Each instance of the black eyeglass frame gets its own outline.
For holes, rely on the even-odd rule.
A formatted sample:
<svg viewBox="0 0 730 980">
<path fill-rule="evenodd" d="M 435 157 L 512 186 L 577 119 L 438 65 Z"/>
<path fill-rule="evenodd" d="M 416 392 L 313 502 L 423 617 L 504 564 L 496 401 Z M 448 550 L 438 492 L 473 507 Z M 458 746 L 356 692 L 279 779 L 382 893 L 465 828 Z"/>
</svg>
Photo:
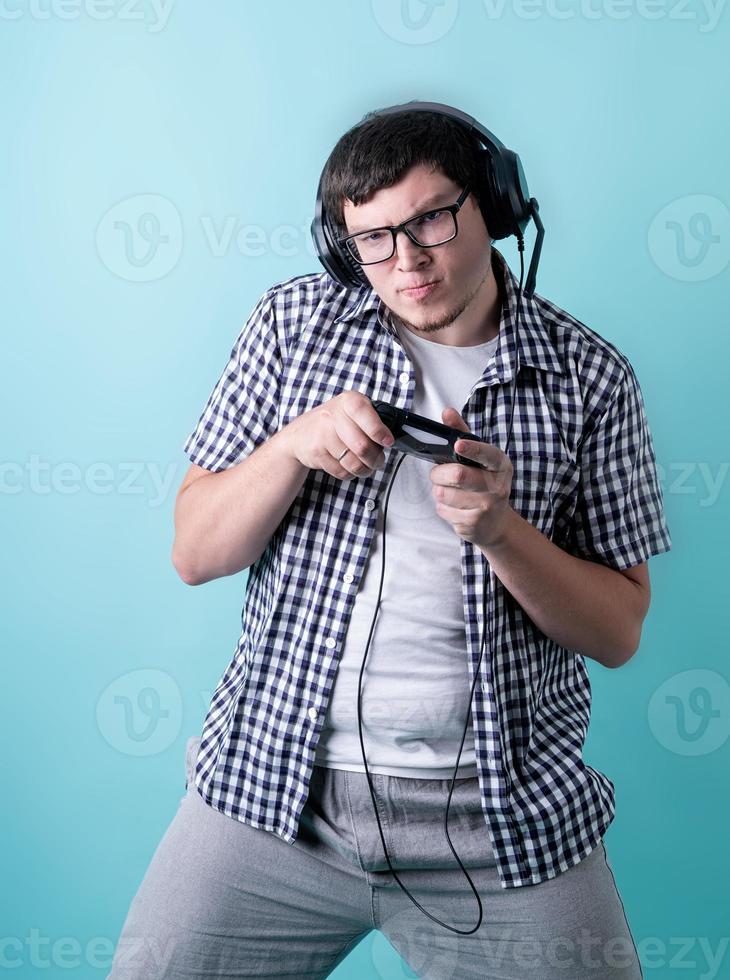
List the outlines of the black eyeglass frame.
<svg viewBox="0 0 730 980">
<path fill-rule="evenodd" d="M 346 247 L 350 256 L 360 265 L 370 265 L 389 260 L 395 254 L 397 234 L 402 230 L 414 244 L 421 248 L 430 248 L 439 246 L 453 240 L 458 235 L 458 221 L 456 216 L 468 197 L 471 188 L 467 184 L 455 203 L 451 205 L 432 208 L 413 216 L 396 226 L 381 226 L 369 229 L 365 229 L 354 234 L 337 239 L 338 244 Z M 450 212 L 454 219 L 454 234 L 441 242 L 428 245 L 424 245 L 418 241 L 406 226 L 412 222 L 427 215 L 446 211 Z M 387 257 L 367 262 L 363 262 L 354 255 L 349 243 L 354 239 L 361 236 L 370 234 L 377 231 L 389 231 L 391 235 L 392 248 L 391 252 Z"/>
</svg>

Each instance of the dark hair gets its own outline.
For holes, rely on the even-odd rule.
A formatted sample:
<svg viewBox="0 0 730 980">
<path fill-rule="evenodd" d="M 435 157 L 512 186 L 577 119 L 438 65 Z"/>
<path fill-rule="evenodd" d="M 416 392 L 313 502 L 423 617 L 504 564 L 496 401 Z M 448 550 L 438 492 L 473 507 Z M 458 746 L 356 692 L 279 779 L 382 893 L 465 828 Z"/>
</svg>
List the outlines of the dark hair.
<svg viewBox="0 0 730 980">
<path fill-rule="evenodd" d="M 469 185 L 477 199 L 484 216 L 486 203 L 480 199 L 481 184 L 476 142 L 458 122 L 437 112 L 406 110 L 378 116 L 376 111 L 369 112 L 338 140 L 323 169 L 321 194 L 324 208 L 341 235 L 347 234 L 343 209 L 345 200 L 349 199 L 356 206 L 368 202 L 377 191 L 395 184 L 416 164 L 432 165 L 461 187 Z"/>
</svg>

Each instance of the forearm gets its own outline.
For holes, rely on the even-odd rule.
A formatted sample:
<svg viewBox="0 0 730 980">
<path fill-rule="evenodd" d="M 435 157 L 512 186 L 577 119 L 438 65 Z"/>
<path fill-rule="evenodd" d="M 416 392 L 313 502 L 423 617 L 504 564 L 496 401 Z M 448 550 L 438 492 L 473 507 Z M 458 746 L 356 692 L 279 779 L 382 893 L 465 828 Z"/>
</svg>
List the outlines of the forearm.
<svg viewBox="0 0 730 980">
<path fill-rule="evenodd" d="M 604 565 L 578 558 L 564 551 L 510 507 L 503 536 L 495 545 L 480 549 L 489 562 L 496 576 L 542 632 L 566 649 L 578 651 L 607 667 L 618 667 L 632 656 L 638 646 L 641 629 L 641 603 L 637 586 L 619 572 Z"/>
<path fill-rule="evenodd" d="M 287 426 L 262 443 L 241 462 L 227 469 L 198 478 L 179 495 L 175 509 L 175 540 L 173 550 L 173 563 L 187 584 L 202 584 L 213 579 L 233 574 L 250 566 L 263 552 L 302 486 L 309 471 L 289 450 Z"/>
</svg>

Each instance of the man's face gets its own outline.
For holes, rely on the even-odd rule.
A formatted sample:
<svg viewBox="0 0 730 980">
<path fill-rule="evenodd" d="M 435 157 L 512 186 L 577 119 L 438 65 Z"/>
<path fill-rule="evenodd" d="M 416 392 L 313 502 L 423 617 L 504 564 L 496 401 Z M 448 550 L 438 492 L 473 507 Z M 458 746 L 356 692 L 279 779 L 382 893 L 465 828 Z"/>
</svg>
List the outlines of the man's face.
<svg viewBox="0 0 730 980">
<path fill-rule="evenodd" d="M 417 334 L 430 334 L 454 324 L 458 331 L 451 331 L 452 337 L 468 337 L 475 344 L 487 338 L 478 333 L 486 328 L 487 318 L 496 294 L 496 286 L 491 269 L 491 241 L 474 194 L 470 193 L 457 215 L 458 232 L 455 238 L 443 244 L 425 248 L 414 244 L 402 230 L 397 237 L 396 250 L 389 260 L 361 267 L 373 289 L 393 313 Z M 420 164 L 412 167 L 399 182 L 376 192 L 369 202 L 355 207 L 349 199 L 344 204 L 344 217 L 349 234 L 384 226 L 395 225 L 420 213 L 455 203 L 463 189 L 437 169 Z M 406 288 L 435 281 L 437 285 L 421 295 L 407 292 Z"/>
</svg>

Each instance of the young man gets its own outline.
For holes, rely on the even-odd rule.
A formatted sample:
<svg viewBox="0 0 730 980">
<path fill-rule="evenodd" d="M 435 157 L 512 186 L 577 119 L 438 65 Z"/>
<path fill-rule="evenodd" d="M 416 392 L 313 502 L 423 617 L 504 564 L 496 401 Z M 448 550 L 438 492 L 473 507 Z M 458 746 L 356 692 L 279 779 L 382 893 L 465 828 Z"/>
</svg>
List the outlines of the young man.
<svg viewBox="0 0 730 980">
<path fill-rule="evenodd" d="M 443 117 L 421 112 L 370 118 L 340 139 L 323 172 L 323 198 L 369 280 L 361 290 L 345 289 L 325 273 L 297 276 L 267 290 L 255 306 L 185 448 L 192 463 L 176 499 L 173 563 L 185 582 L 196 585 L 249 568 L 242 632 L 234 657 L 218 683 L 201 737 L 187 741 L 187 791 L 132 903 L 118 947 L 111 980 L 133 977 L 326 977 L 368 931 L 379 928 L 419 976 L 437 977 L 637 978 L 641 969 L 602 839 L 614 815 L 614 784 L 581 758 L 590 712 L 590 689 L 584 656 L 617 668 L 636 652 L 650 597 L 647 558 L 671 548 L 640 387 L 628 359 L 616 347 L 541 296 L 523 297 L 516 330 L 517 281 L 489 238 L 488 202 L 482 196 L 474 149 L 462 128 Z M 485 469 L 406 458 L 386 497 L 397 456 L 372 403 L 378 399 L 474 433 L 487 443 L 474 449 Z M 392 866 L 428 912 L 454 927 L 435 924 L 404 894 L 387 865 L 358 738 L 358 683 L 367 647 L 367 680 L 362 693 L 364 747 Z M 449 837 L 482 900 L 485 920 L 475 932 L 478 907 L 444 833 L 444 811 L 458 755 L 459 765 L 449 812 Z M 470 699 L 484 625 L 490 640 Z M 507 419 L 514 403 L 514 429 L 507 445 Z"/>
</svg>

